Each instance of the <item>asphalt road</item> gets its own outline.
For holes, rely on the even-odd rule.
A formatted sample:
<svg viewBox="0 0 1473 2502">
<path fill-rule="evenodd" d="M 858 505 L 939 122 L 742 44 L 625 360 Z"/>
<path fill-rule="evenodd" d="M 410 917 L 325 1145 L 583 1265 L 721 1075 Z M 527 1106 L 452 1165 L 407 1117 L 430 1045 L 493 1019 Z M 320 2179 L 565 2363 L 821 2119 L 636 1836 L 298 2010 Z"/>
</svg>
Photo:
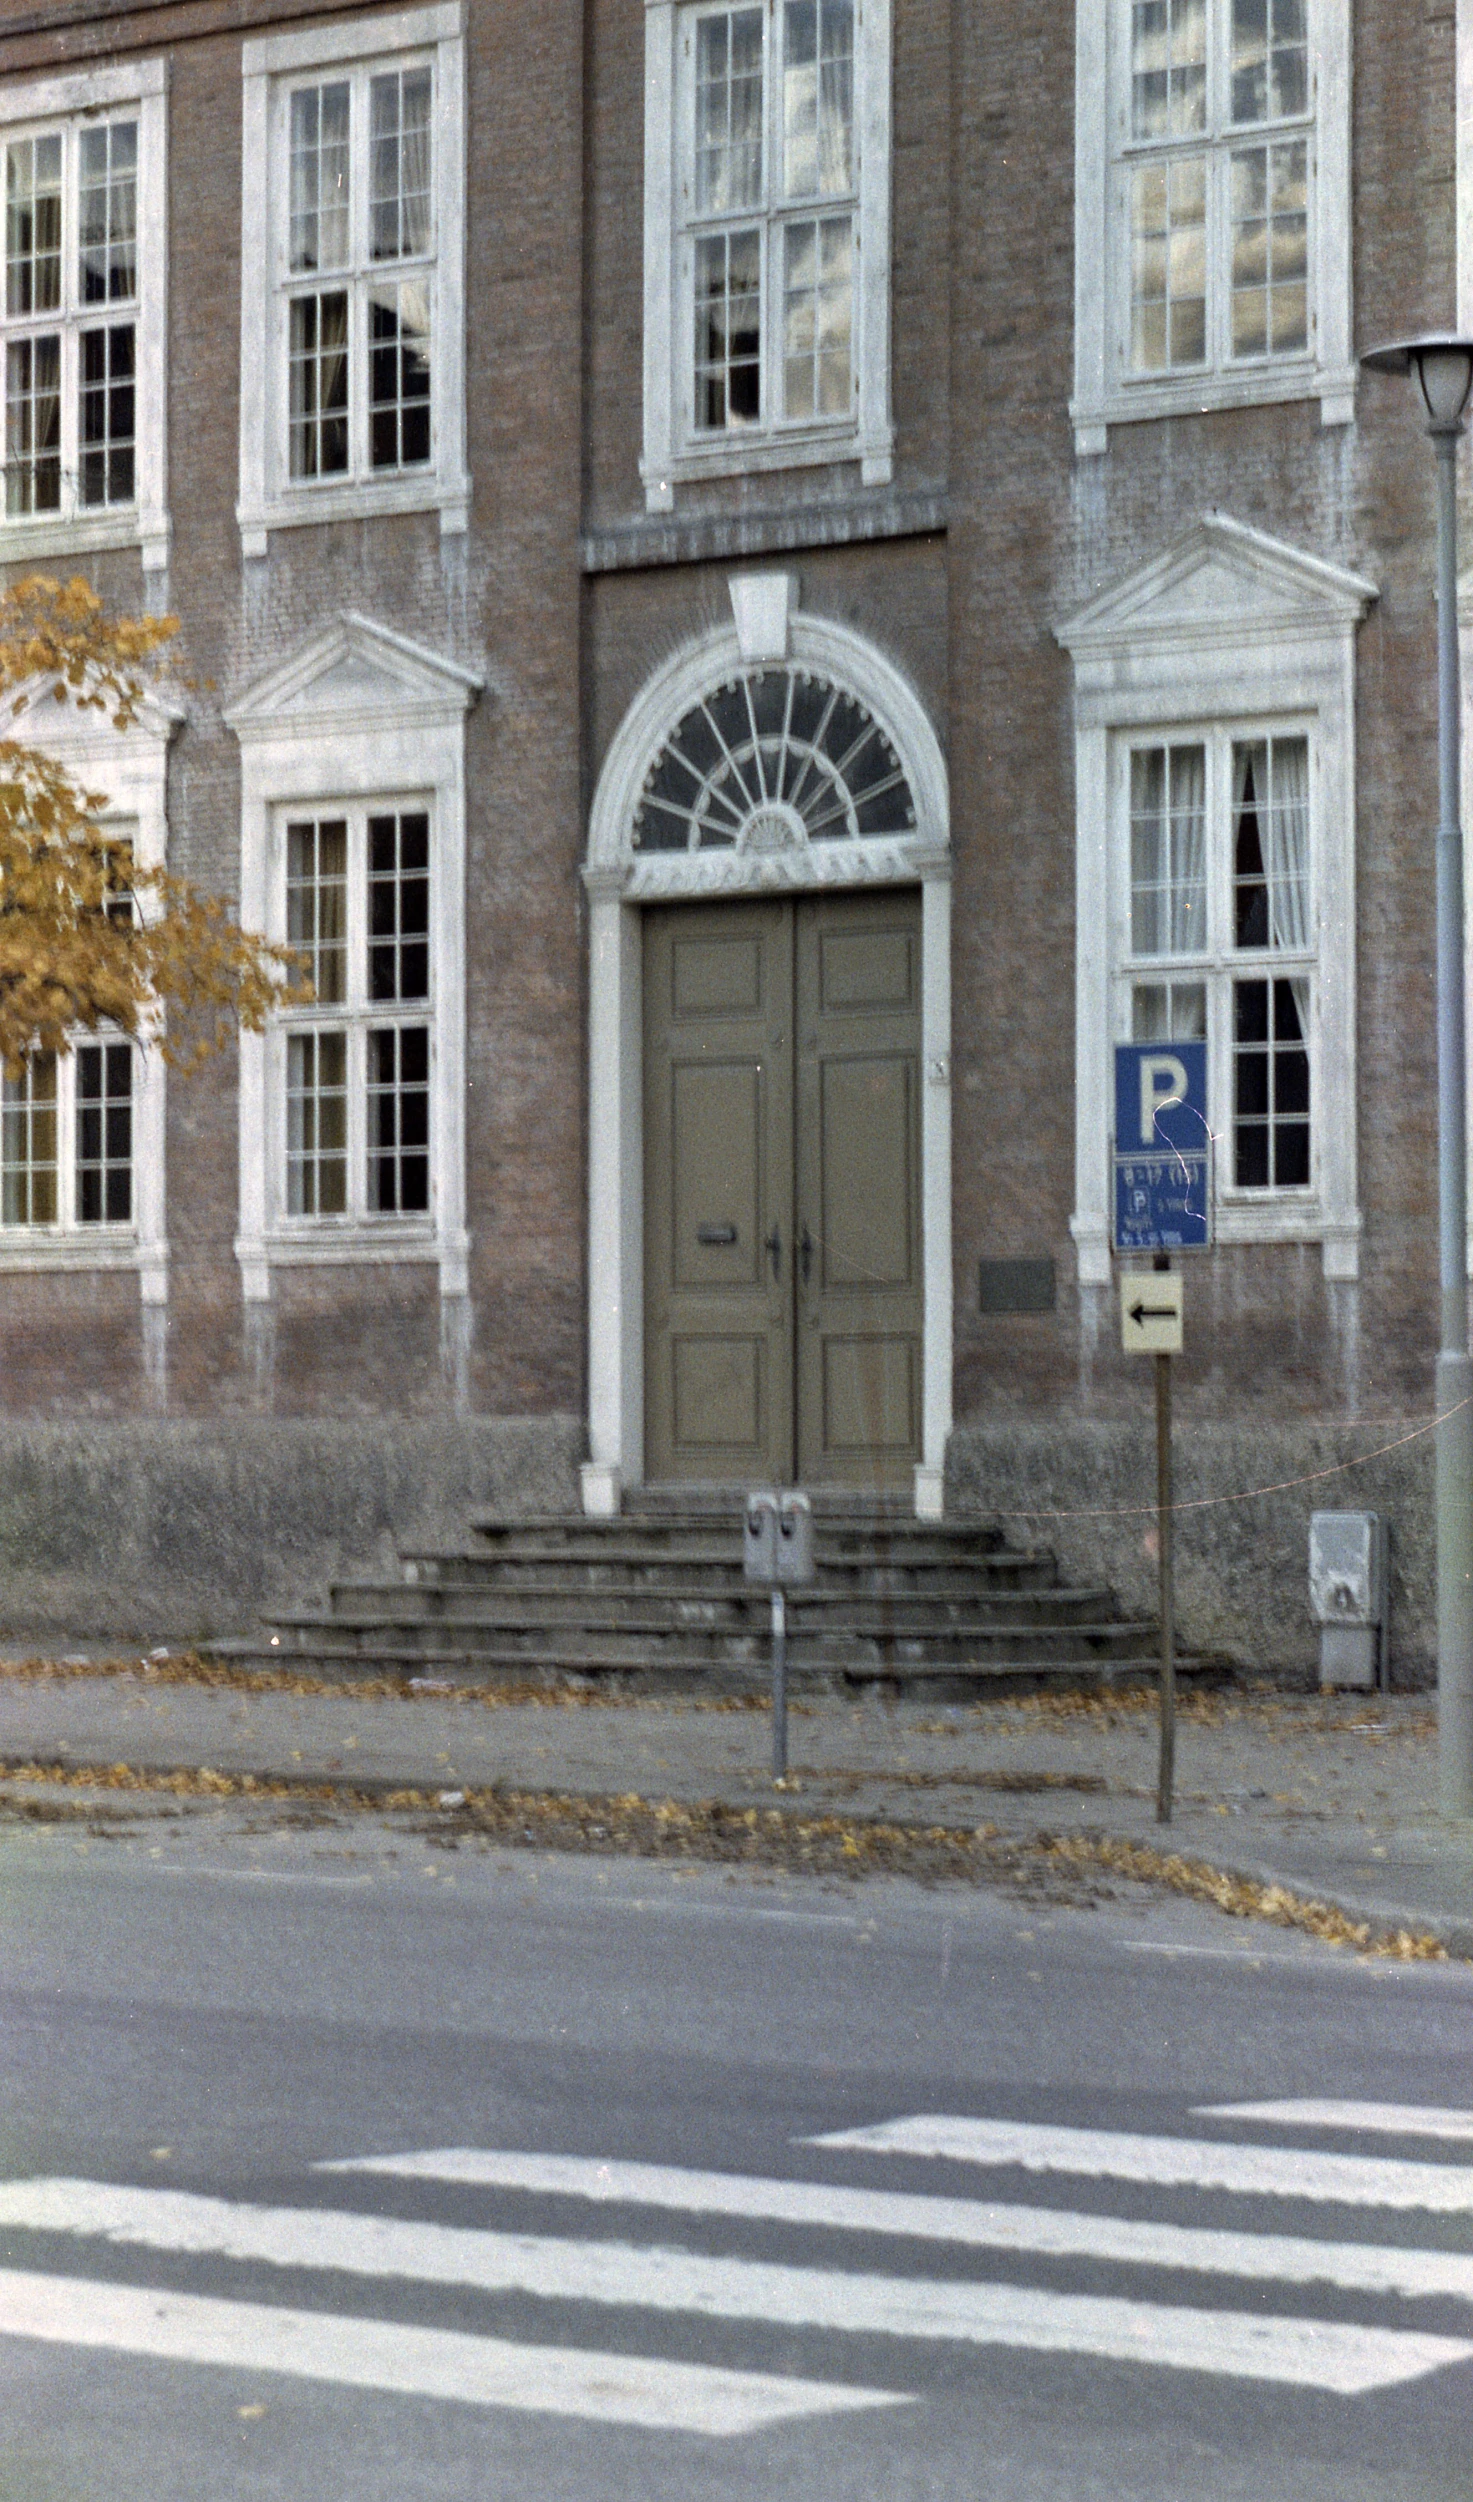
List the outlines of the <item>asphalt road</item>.
<svg viewBox="0 0 1473 2502">
<path fill-rule="evenodd" d="M 0 1827 L 0 2502 L 320 2502 L 624 2502 L 759 2496 L 858 2502 L 1467 2502 L 1473 2398 L 1473 1968 L 1377 1963 L 1141 1894 L 1106 1901 L 792 1880 L 490 1849 L 362 1816 L 298 1824 L 230 1810 Z M 1274 2115 L 1212 2115 L 1204 2105 L 1290 2102 Z"/>
</svg>

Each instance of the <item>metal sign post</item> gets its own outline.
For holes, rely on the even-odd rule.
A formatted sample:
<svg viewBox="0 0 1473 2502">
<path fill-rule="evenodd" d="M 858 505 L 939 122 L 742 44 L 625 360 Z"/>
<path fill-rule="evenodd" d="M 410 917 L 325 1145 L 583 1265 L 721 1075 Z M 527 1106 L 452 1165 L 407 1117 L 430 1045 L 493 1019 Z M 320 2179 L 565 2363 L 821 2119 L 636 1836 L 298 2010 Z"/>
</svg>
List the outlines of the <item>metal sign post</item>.
<svg viewBox="0 0 1473 2502">
<path fill-rule="evenodd" d="M 748 1495 L 744 1515 L 743 1560 L 746 1579 L 769 1585 L 771 1600 L 772 1665 L 772 1754 L 774 1783 L 785 1782 L 787 1775 L 787 1640 L 786 1587 L 815 1581 L 816 1574 L 811 1502 L 803 1493 L 758 1489 Z"/>
<path fill-rule="evenodd" d="M 1155 1358 L 1156 1396 L 1159 1599 L 1161 1655 L 1159 1698 L 1159 1727 L 1157 1821 L 1166 1825 L 1172 1820 L 1174 1776 L 1175 1716 L 1172 1439 L 1171 1430 L 1171 1355 L 1159 1352 Z"/>
<path fill-rule="evenodd" d="M 1157 1821 L 1170 1823 L 1173 1805 L 1175 1716 L 1173 1529 L 1174 1503 L 1172 1462 L 1171 1361 L 1183 1346 L 1183 1280 L 1167 1270 L 1165 1254 L 1158 1254 L 1154 1273 L 1129 1273 L 1121 1277 L 1122 1346 L 1126 1353 L 1150 1353 L 1154 1358 L 1156 1406 L 1159 1608 L 1160 1627 L 1160 1732 L 1157 1804 Z"/>
<path fill-rule="evenodd" d="M 1175 1712 L 1172 1396 L 1171 1361 L 1183 1346 L 1183 1279 L 1169 1270 L 1169 1254 L 1210 1246 L 1212 1207 L 1211 1137 L 1208 1125 L 1206 1044 L 1199 1041 L 1116 1046 L 1115 1250 L 1154 1254 L 1153 1271 L 1126 1273 L 1120 1278 L 1123 1351 L 1154 1357 L 1157 1460 L 1157 1521 L 1160 1640 L 1157 1821 L 1173 1820 Z"/>
</svg>

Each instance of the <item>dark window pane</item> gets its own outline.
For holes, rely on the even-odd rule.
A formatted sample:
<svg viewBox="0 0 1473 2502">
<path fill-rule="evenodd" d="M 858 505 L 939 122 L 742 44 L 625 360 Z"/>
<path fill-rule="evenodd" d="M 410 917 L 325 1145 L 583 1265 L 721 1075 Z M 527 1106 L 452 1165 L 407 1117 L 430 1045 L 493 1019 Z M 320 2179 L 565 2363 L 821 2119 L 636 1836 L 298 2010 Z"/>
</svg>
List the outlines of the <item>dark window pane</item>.
<svg viewBox="0 0 1473 2502">
<path fill-rule="evenodd" d="M 1238 1042 L 1266 1042 L 1268 1038 L 1269 985 L 1265 982 L 1243 982 L 1235 985 L 1235 1029 Z"/>
<path fill-rule="evenodd" d="M 1307 1123 L 1284 1123 L 1276 1129 L 1276 1182 L 1281 1187 L 1302 1187 L 1308 1185 L 1310 1178 L 1310 1131 Z"/>
<path fill-rule="evenodd" d="M 1266 1052 L 1248 1051 L 1238 1053 L 1235 1066 L 1235 1108 L 1239 1119 L 1258 1119 L 1267 1117 L 1269 1109 L 1269 1057 Z"/>
<path fill-rule="evenodd" d="M 1268 1131 L 1266 1125 L 1239 1126 L 1236 1133 L 1235 1172 L 1236 1185 L 1241 1188 L 1267 1188 L 1269 1179 L 1268 1162 Z"/>
</svg>

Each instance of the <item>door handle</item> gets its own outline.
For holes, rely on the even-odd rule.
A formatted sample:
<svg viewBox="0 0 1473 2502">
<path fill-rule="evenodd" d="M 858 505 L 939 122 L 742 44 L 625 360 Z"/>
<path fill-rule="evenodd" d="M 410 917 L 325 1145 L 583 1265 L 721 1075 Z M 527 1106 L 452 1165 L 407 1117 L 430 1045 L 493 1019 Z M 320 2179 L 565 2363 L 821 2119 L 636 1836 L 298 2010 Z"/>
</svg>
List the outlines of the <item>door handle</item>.
<svg viewBox="0 0 1473 2502">
<path fill-rule="evenodd" d="M 779 1226 L 775 1222 L 763 1246 L 771 1259 L 773 1279 L 780 1279 L 782 1250 Z"/>
<path fill-rule="evenodd" d="M 815 1247 L 805 1222 L 802 1232 L 800 1246 L 800 1270 L 802 1282 L 805 1286 L 810 1282 Z"/>
</svg>

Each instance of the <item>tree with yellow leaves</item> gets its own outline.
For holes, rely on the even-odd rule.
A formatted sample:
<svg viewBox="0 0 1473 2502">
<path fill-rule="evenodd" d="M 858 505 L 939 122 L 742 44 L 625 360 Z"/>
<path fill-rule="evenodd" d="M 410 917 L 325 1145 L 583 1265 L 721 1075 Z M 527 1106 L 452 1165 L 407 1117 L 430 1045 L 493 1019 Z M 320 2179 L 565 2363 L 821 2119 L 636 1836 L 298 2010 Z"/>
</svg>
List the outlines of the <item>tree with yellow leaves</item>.
<svg viewBox="0 0 1473 2502">
<path fill-rule="evenodd" d="M 27 710 L 51 701 L 105 714 L 122 733 L 135 721 L 149 667 L 179 629 L 173 618 L 115 618 L 86 583 L 36 576 L 0 591 L 0 839 L 0 1066 L 14 1080 L 33 1052 L 67 1053 L 78 1030 L 111 1029 L 149 1041 L 174 1065 L 192 1068 L 240 1027 L 259 1031 L 274 1005 L 306 995 L 293 981 L 295 957 L 238 926 L 224 904 L 162 868 L 141 866 L 100 820 L 105 798 L 79 789 L 65 770 L 22 735 Z"/>
</svg>

